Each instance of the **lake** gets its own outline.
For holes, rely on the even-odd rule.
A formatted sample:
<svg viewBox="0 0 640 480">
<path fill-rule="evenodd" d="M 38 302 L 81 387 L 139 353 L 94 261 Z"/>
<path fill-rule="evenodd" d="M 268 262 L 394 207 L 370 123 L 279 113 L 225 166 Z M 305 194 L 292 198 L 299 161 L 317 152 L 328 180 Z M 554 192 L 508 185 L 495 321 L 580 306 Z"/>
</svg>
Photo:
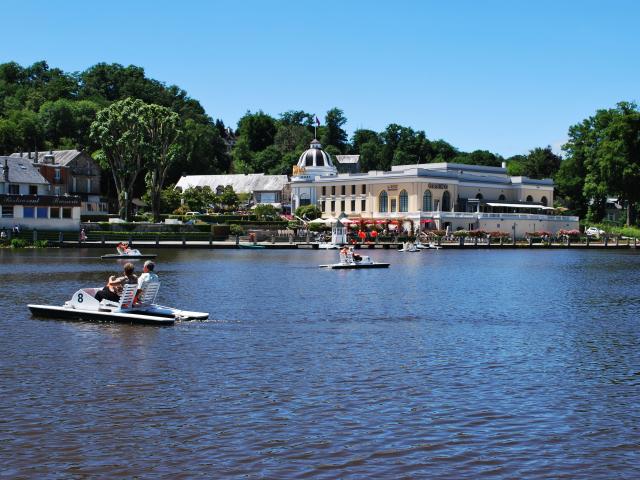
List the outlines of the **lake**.
<svg viewBox="0 0 640 480">
<path fill-rule="evenodd" d="M 210 321 L 181 323 L 165 328 L 32 319 L 27 303 L 63 304 L 81 286 L 99 286 L 122 265 L 97 258 L 107 250 L 83 249 L 7 250 L 0 250 L 0 421 L 0 476 L 39 478 L 136 477 L 363 478 L 639 478 L 640 472 L 640 255 L 634 251 L 543 250 L 446 250 L 409 253 L 381 250 L 362 252 L 391 265 L 389 269 L 334 271 L 316 267 L 337 259 L 337 251 L 281 250 L 159 250 L 157 271 L 162 281 L 159 303 L 211 313 Z"/>
</svg>

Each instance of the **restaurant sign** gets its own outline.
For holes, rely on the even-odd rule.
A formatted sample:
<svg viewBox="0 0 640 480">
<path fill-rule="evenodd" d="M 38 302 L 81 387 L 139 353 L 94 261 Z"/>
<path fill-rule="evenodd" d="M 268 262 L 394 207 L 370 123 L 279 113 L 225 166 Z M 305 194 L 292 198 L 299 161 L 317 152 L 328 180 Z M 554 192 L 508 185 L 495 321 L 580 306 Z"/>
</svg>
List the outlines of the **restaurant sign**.
<svg viewBox="0 0 640 480">
<path fill-rule="evenodd" d="M 429 189 L 441 189 L 448 190 L 448 184 L 429 183 L 428 186 Z"/>
<path fill-rule="evenodd" d="M 5 195 L 0 195 L 0 205 L 4 205 L 8 206 L 12 205 L 35 206 L 73 207 L 82 205 L 80 197 L 74 196 L 53 196 L 31 195 L 19 195 L 7 194 Z"/>
</svg>

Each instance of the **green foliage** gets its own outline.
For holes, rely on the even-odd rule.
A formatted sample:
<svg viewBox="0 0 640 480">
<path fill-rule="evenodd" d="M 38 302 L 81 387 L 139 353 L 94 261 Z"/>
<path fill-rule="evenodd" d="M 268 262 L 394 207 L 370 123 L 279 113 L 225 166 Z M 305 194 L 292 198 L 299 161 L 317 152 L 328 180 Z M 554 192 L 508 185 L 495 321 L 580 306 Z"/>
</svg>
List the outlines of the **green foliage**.
<svg viewBox="0 0 640 480">
<path fill-rule="evenodd" d="M 232 235 L 244 235 L 245 231 L 243 227 L 239 225 L 235 224 L 231 224 L 229 228 L 231 236 Z"/>
<path fill-rule="evenodd" d="M 279 214 L 277 209 L 273 205 L 267 204 L 257 204 L 253 210 L 254 215 L 256 216 L 258 220 L 273 220 L 279 218 Z"/>
<path fill-rule="evenodd" d="M 37 248 L 47 248 L 49 243 L 48 240 L 36 240 L 33 244 L 34 247 Z"/>
<path fill-rule="evenodd" d="M 322 133 L 320 141 L 325 148 L 331 146 L 335 147 L 340 154 L 347 150 L 347 145 L 348 137 L 346 132 L 342 127 L 346 124 L 347 120 L 343 111 L 338 108 L 333 108 L 326 113 L 325 120 L 325 124 L 322 129 Z"/>
<path fill-rule="evenodd" d="M 224 188 L 222 193 L 216 197 L 215 201 L 221 206 L 223 210 L 228 211 L 234 211 L 237 207 L 239 203 L 239 198 L 231 185 L 224 186 Z"/>
<path fill-rule="evenodd" d="M 193 187 L 184 191 L 182 196 L 184 200 L 185 211 L 194 211 L 203 212 L 208 210 L 210 206 L 216 203 L 217 197 L 210 187 L 206 186 L 204 187 Z"/>
<path fill-rule="evenodd" d="M 19 238 L 13 238 L 11 241 L 11 248 L 25 248 L 28 246 L 28 242 L 26 240 Z"/>
<path fill-rule="evenodd" d="M 321 217 L 322 212 L 318 206 L 309 204 L 311 205 L 306 205 L 298 207 L 295 211 L 295 216 L 308 220 L 313 220 Z"/>
<path fill-rule="evenodd" d="M 532 150 L 526 155 L 518 155 L 508 159 L 508 171 L 510 175 L 519 176 L 526 176 L 534 179 L 553 178 L 561 167 L 562 159 L 561 157 L 553 153 L 551 147 L 547 146 L 546 148 L 536 148 Z"/>
</svg>

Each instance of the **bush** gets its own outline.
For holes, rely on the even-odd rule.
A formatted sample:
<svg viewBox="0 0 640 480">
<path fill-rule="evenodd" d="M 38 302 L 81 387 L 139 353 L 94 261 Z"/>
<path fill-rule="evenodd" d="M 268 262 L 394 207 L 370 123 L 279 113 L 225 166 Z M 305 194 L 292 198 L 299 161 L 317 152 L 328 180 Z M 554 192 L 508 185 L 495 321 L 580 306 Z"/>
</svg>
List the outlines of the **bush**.
<svg viewBox="0 0 640 480">
<path fill-rule="evenodd" d="M 233 224 L 229 226 L 229 231 L 231 235 L 244 235 L 245 231 L 241 226 L 236 224 Z"/>
<path fill-rule="evenodd" d="M 457 238 L 461 238 L 460 237 L 464 238 L 468 236 L 469 236 L 469 231 L 465 230 L 460 230 L 453 232 L 453 234 L 452 235 Z"/>
<path fill-rule="evenodd" d="M 11 248 L 24 248 L 28 246 L 28 242 L 25 240 L 19 238 L 15 238 L 11 240 Z"/>
<path fill-rule="evenodd" d="M 36 240 L 33 245 L 37 248 L 47 248 L 48 246 L 48 240 Z"/>
</svg>

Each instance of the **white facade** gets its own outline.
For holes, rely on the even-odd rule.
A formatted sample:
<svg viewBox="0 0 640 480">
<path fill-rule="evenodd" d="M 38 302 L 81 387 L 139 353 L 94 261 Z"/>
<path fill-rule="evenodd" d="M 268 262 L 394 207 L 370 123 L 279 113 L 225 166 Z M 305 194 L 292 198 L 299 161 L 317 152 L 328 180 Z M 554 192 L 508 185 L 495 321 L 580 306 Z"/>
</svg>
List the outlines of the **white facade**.
<svg viewBox="0 0 640 480">
<path fill-rule="evenodd" d="M 343 213 L 352 218 L 381 219 L 404 219 L 413 221 L 415 225 L 423 225 L 443 230 L 474 230 L 499 231 L 522 237 L 528 232 L 543 231 L 554 233 L 562 229 L 579 229 L 579 217 L 554 215 L 553 203 L 554 185 L 551 179 L 536 180 L 525 177 L 509 177 L 505 167 L 496 167 L 443 163 L 393 166 L 391 171 L 374 171 L 358 174 L 337 174 L 327 168 L 323 171 L 305 168 L 303 155 L 294 170 L 291 181 L 293 209 L 305 204 L 317 204 L 325 217 L 336 217 Z"/>
</svg>

